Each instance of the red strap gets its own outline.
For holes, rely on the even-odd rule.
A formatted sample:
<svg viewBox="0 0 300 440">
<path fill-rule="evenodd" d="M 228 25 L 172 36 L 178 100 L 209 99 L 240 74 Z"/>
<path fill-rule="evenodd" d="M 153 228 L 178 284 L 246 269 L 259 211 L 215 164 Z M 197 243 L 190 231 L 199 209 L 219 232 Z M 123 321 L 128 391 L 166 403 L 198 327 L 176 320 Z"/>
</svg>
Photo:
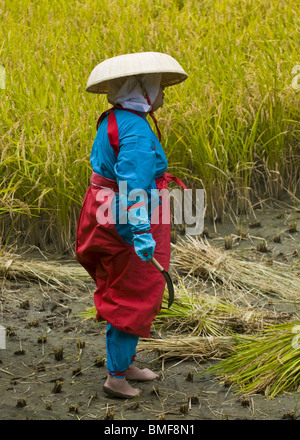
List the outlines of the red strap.
<svg viewBox="0 0 300 440">
<path fill-rule="evenodd" d="M 92 171 L 92 174 L 90 182 L 95 187 L 101 188 L 102 187 L 109 188 L 116 192 L 119 192 L 119 189 L 117 181 L 112 179 L 106 178 Z"/>
<path fill-rule="evenodd" d="M 120 106 L 116 106 L 116 108 L 118 108 L 122 110 L 128 111 L 135 114 L 139 116 L 140 116 L 143 120 L 144 118 L 139 112 L 132 109 L 127 109 Z"/>
<path fill-rule="evenodd" d="M 185 185 L 178 177 L 173 175 L 169 173 L 164 173 L 163 177 L 164 177 L 167 182 L 173 181 L 186 190 L 187 189 Z"/>
<path fill-rule="evenodd" d="M 159 142 L 161 142 L 161 133 L 158 127 L 158 123 L 156 117 L 155 118 L 154 113 L 152 109 L 151 109 L 149 113 L 150 115 L 150 116 L 154 122 L 158 135 Z M 149 96 L 150 95 L 145 95 L 145 97 L 149 106 L 151 106 L 151 102 Z"/>
<path fill-rule="evenodd" d="M 150 233 L 151 232 L 150 228 L 148 231 L 135 232 L 134 235 L 139 235 L 147 233 Z"/>
<path fill-rule="evenodd" d="M 119 150 L 119 134 L 117 122 L 115 114 L 113 111 L 110 111 L 108 117 L 108 124 L 107 129 L 109 141 L 111 146 L 115 152 L 115 153 L 118 158 Z"/>
<path fill-rule="evenodd" d="M 133 113 L 139 116 L 144 119 L 144 117 L 137 111 L 130 109 L 123 108 L 121 105 L 117 104 L 113 106 L 113 107 L 106 111 L 102 113 L 98 119 L 96 127 L 98 131 L 99 126 L 101 123 L 109 113 L 115 109 L 118 109 L 128 111 Z"/>
<path fill-rule="evenodd" d="M 122 372 L 108 370 L 108 372 L 111 376 L 112 374 L 112 372 L 115 376 L 120 377 L 125 377 L 125 372 L 126 370 Z"/>
<path fill-rule="evenodd" d="M 115 114 L 113 110 L 117 108 L 123 110 L 128 111 L 135 114 L 144 119 L 144 117 L 137 111 L 130 109 L 123 108 L 121 105 L 117 104 L 110 109 L 102 113 L 99 118 L 97 122 L 97 131 L 99 126 L 104 119 L 108 116 L 108 136 L 111 147 L 113 148 L 117 157 L 119 153 L 119 134 L 118 127 Z M 158 138 L 161 142 L 161 134 L 155 117 L 152 110 L 149 113 L 155 124 L 158 134 Z"/>
<path fill-rule="evenodd" d="M 185 190 L 187 190 L 187 188 L 183 182 L 177 177 L 169 173 L 167 173 L 165 172 L 162 176 L 156 179 L 156 184 L 160 187 L 161 187 L 160 189 L 164 188 L 167 189 L 167 184 L 172 181 L 173 181 L 183 188 Z"/>
<path fill-rule="evenodd" d="M 138 112 L 134 110 L 128 109 L 124 109 L 119 105 L 117 104 L 107 111 L 101 114 L 101 115 L 98 120 L 97 124 L 97 128 L 98 130 L 99 126 L 108 114 L 108 124 L 107 128 L 108 136 L 110 144 L 114 151 L 117 157 L 118 157 L 119 151 L 119 134 L 117 122 L 115 114 L 113 110 L 117 108 L 120 109 L 124 110 L 129 111 L 139 116 L 143 119 L 145 118 Z"/>
<path fill-rule="evenodd" d="M 143 200 L 142 202 L 138 202 L 126 208 L 125 207 L 122 209 L 129 211 L 132 209 L 134 209 L 138 208 L 142 206 L 145 206 L 145 202 Z"/>
</svg>

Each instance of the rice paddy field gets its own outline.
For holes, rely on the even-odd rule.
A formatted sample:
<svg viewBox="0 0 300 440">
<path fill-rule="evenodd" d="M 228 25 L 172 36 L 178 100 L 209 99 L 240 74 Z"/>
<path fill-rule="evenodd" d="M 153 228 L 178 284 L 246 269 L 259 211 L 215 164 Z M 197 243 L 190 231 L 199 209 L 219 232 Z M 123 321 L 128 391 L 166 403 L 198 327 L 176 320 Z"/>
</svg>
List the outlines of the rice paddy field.
<svg viewBox="0 0 300 440">
<path fill-rule="evenodd" d="M 124 1 L 0 0 L 0 322 L 6 329 L 6 348 L 0 350 L 0 419 L 178 420 L 299 419 L 300 356 L 299 352 L 300 254 L 299 116 L 300 89 L 300 4 L 294 1 L 266 0 L 190 0 Z M 101 392 L 105 374 L 105 324 L 93 322 L 93 283 L 75 261 L 74 248 L 77 221 L 91 172 L 89 158 L 99 116 L 108 106 L 105 98 L 85 93 L 85 86 L 91 70 L 104 59 L 120 54 L 154 50 L 167 53 L 177 59 L 189 76 L 183 84 L 165 89 L 165 105 L 157 113 L 170 172 L 177 175 L 191 188 L 204 188 L 206 195 L 205 229 L 200 237 L 185 236 L 185 226 L 173 226 L 171 272 L 177 299 L 170 310 L 163 309 L 154 321 L 151 339 L 139 341 L 138 365 L 151 367 L 161 374 L 161 380 L 143 385 L 143 393 L 135 402 L 110 399 Z"/>
</svg>

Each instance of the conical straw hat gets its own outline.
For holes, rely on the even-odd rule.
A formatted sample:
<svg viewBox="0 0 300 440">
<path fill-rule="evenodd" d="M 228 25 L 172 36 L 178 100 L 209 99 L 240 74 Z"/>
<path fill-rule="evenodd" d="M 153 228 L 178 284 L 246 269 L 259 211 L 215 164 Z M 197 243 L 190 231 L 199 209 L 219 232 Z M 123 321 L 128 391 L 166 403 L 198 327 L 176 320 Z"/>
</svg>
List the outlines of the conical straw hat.
<svg viewBox="0 0 300 440">
<path fill-rule="evenodd" d="M 87 82 L 86 91 L 91 93 L 102 94 L 107 94 L 113 81 L 120 81 L 120 77 L 125 79 L 130 76 L 154 73 L 162 73 L 162 78 L 161 85 L 164 87 L 175 85 L 185 80 L 188 76 L 177 61 L 172 57 L 166 54 L 155 52 L 140 52 L 142 53 L 125 54 L 108 59 L 102 62 L 93 69 Z"/>
</svg>

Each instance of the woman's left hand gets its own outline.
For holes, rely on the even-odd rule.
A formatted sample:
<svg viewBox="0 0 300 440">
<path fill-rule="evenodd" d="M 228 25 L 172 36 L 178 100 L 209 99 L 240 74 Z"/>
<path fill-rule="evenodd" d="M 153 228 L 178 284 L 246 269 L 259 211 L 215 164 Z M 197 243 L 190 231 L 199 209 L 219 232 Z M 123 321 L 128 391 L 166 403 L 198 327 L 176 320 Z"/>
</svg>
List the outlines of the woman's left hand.
<svg viewBox="0 0 300 440">
<path fill-rule="evenodd" d="M 146 233 L 135 234 L 133 239 L 135 251 L 140 258 L 144 261 L 149 261 L 153 256 L 155 248 L 156 243 L 153 238 L 151 233 L 149 232 L 144 232 Z"/>
</svg>

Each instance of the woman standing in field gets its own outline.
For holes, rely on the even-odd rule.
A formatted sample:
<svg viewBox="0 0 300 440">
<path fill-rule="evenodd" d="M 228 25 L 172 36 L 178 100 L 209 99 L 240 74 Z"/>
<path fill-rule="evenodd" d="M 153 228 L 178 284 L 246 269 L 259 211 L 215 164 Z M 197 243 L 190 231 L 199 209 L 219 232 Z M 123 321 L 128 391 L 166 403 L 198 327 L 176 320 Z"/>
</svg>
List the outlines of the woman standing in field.
<svg viewBox="0 0 300 440">
<path fill-rule="evenodd" d="M 147 368 L 139 369 L 134 362 L 139 337 L 150 337 L 151 323 L 161 307 L 165 281 L 160 273 L 149 261 L 154 256 L 167 271 L 170 260 L 170 221 L 163 221 L 164 214 L 157 190 L 167 189 L 167 183 L 172 180 L 185 187 L 177 178 L 167 173 L 167 160 L 160 142 L 159 129 L 157 138 L 146 118 L 149 113 L 157 126 L 153 113 L 164 104 L 164 88 L 184 81 L 188 76 L 174 58 L 164 54 L 153 52 L 146 52 L 119 56 L 107 60 L 95 67 L 90 76 L 86 90 L 92 93 L 107 94 L 108 102 L 114 106 L 99 117 L 97 131 L 90 158 L 92 169 L 91 184 L 86 193 L 77 227 L 76 250 L 77 259 L 95 281 L 96 287 L 94 298 L 98 320 L 108 321 L 106 336 L 108 376 L 103 388 L 107 394 L 123 398 L 131 398 L 140 394 L 141 390 L 130 385 L 128 380 L 145 381 L 156 379 L 158 375 Z"/>
</svg>

